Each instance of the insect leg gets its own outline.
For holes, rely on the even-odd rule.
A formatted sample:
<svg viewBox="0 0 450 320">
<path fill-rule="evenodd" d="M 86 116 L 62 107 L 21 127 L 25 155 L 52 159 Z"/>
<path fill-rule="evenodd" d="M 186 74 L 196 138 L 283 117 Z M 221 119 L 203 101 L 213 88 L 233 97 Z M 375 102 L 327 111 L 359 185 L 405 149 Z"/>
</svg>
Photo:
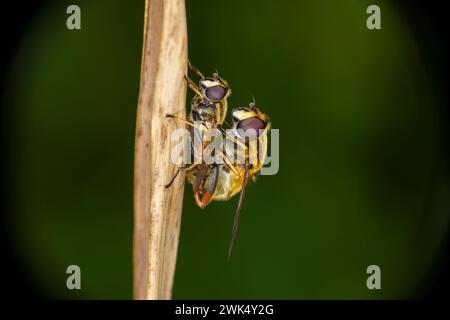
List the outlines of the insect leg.
<svg viewBox="0 0 450 320">
<path fill-rule="evenodd" d="M 186 167 L 178 167 L 177 170 L 174 175 L 171 179 L 168 184 L 165 185 L 165 187 L 166 189 L 170 187 L 173 183 L 177 177 L 180 172 L 181 171 L 186 172 L 184 171 L 188 171 L 194 168 L 197 164 L 196 165 L 195 163 L 191 165 Z"/>
<path fill-rule="evenodd" d="M 173 183 L 180 172 L 180 168 L 177 168 L 177 169 L 175 173 L 171 179 L 168 184 L 165 185 L 165 189 L 169 188 Z"/>
<path fill-rule="evenodd" d="M 200 90 L 195 82 L 187 76 L 185 74 L 185 78 L 187 82 L 187 84 L 195 93 L 197 95 L 202 98 L 203 97 L 201 92 L 200 91 Z"/>
<path fill-rule="evenodd" d="M 227 260 L 231 259 L 230 258 L 234 242 L 236 235 L 240 217 L 240 214 L 245 194 L 245 188 L 247 183 L 248 173 L 249 172 L 248 163 L 245 166 L 245 170 L 242 189 L 241 190 L 237 209 L 234 217 L 232 231 L 231 238 L 229 244 Z"/>
<path fill-rule="evenodd" d="M 188 65 L 190 69 L 200 77 L 203 79 L 205 78 L 203 74 L 195 67 L 194 67 L 190 61 L 189 59 L 188 61 Z"/>
<path fill-rule="evenodd" d="M 192 122 L 181 117 L 177 115 L 167 114 L 166 113 L 166 117 L 171 118 L 173 118 L 181 121 L 193 127 L 198 129 L 198 126 L 193 123 Z"/>
<path fill-rule="evenodd" d="M 220 126 L 219 125 L 220 130 L 224 133 L 227 138 L 240 146 L 246 150 L 248 149 L 246 145 L 241 141 L 240 141 L 236 138 L 232 136 L 231 136 L 227 133 L 225 129 Z"/>
<path fill-rule="evenodd" d="M 239 172 L 228 157 L 223 152 L 219 151 L 220 153 L 220 154 L 224 160 L 226 165 L 232 170 L 235 175 L 240 176 L 240 174 Z"/>
<path fill-rule="evenodd" d="M 224 119 L 224 123 L 228 126 L 230 126 L 230 124 L 228 120 L 226 119 Z M 220 129 L 225 130 L 223 128 Z"/>
</svg>

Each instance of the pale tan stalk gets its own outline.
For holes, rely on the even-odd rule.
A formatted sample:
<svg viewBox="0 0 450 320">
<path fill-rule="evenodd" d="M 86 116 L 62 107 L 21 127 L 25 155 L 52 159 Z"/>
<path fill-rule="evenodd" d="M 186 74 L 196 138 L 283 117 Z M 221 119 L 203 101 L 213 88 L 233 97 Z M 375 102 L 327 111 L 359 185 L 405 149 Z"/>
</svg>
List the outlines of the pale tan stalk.
<svg viewBox="0 0 450 320">
<path fill-rule="evenodd" d="M 177 114 L 185 118 L 186 83 L 184 79 L 187 63 L 187 32 L 185 6 L 185 0 L 147 0 L 145 7 L 145 18 L 141 70 L 140 89 L 137 112 L 134 173 L 134 299 L 171 299 L 179 237 L 184 185 L 184 174 L 180 174 L 171 187 L 167 189 L 163 188 L 175 172 L 176 167 L 172 162 L 170 156 L 171 143 L 170 139 L 172 131 L 178 127 L 183 126 L 182 122 L 166 118 L 165 114 Z"/>
</svg>

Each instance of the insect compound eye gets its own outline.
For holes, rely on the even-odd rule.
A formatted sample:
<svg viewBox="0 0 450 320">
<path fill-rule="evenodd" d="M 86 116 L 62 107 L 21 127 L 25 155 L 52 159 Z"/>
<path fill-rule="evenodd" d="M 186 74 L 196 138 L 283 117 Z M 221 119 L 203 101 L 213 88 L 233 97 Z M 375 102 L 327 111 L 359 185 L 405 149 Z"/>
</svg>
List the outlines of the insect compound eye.
<svg viewBox="0 0 450 320">
<path fill-rule="evenodd" d="M 237 131 L 240 136 L 244 138 L 248 138 L 253 139 L 258 137 L 259 135 L 259 131 L 265 129 L 266 125 L 262 120 L 256 117 L 252 117 L 240 121 L 237 125 Z"/>
<path fill-rule="evenodd" d="M 224 98 L 227 92 L 227 90 L 223 87 L 219 85 L 215 85 L 217 86 L 213 86 L 206 89 L 205 93 L 207 98 L 211 100 L 220 100 Z"/>
</svg>

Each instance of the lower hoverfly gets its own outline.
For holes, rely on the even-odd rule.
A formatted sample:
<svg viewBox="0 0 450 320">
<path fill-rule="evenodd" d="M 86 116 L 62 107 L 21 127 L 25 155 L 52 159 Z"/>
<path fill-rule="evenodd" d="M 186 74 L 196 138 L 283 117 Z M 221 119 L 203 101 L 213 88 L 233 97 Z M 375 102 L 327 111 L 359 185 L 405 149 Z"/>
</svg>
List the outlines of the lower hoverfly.
<svg viewBox="0 0 450 320">
<path fill-rule="evenodd" d="M 186 172 L 187 179 L 193 186 L 194 197 L 198 206 L 203 209 L 213 200 L 222 201 L 227 201 L 235 195 L 240 192 L 239 200 L 233 223 L 232 233 L 229 245 L 228 258 L 230 257 L 238 225 L 245 192 L 245 188 L 249 180 L 254 180 L 259 173 L 265 161 L 267 150 L 267 133 L 270 129 L 271 125 L 269 118 L 252 103 L 247 107 L 236 108 L 232 110 L 232 123 L 231 130 L 225 130 L 222 125 L 226 117 L 222 117 L 224 104 L 218 104 L 210 103 L 207 98 L 198 94 L 199 90 L 192 89 L 196 94 L 192 100 L 191 109 L 187 120 L 172 116 L 183 121 L 189 125 L 192 141 L 200 141 L 200 148 L 197 144 L 191 149 L 194 156 L 200 155 L 200 161 L 190 165 L 186 165 L 178 169 L 174 176 L 166 187 L 170 187 L 180 170 Z M 219 147 L 219 155 L 224 161 L 218 163 L 205 163 L 201 153 L 213 140 L 203 138 L 208 130 L 215 130 L 220 133 L 220 137 L 223 142 Z M 193 71 L 205 78 L 198 70 L 189 65 Z M 187 77 L 188 83 L 191 88 L 192 82 Z M 221 115 L 221 117 L 213 117 L 209 115 Z M 226 109 L 226 95 L 224 100 Z M 209 111 L 205 112 L 206 107 Z"/>
<path fill-rule="evenodd" d="M 266 158 L 268 141 L 267 134 L 270 129 L 271 125 L 269 118 L 252 103 L 247 107 L 233 109 L 232 114 L 233 120 L 232 127 L 234 135 L 225 136 L 225 148 L 229 148 L 224 154 L 229 154 L 234 152 L 235 157 L 231 163 L 203 165 L 201 170 L 187 171 L 187 180 L 193 185 L 194 197 L 201 208 L 203 208 L 213 200 L 220 201 L 227 201 L 240 192 L 238 204 L 233 222 L 232 233 L 229 245 L 228 254 L 228 258 L 230 257 L 238 225 L 246 187 L 248 181 L 255 181 L 256 178 L 264 164 Z M 243 146 L 236 142 L 244 140 Z M 231 147 L 233 151 L 229 150 Z"/>
</svg>

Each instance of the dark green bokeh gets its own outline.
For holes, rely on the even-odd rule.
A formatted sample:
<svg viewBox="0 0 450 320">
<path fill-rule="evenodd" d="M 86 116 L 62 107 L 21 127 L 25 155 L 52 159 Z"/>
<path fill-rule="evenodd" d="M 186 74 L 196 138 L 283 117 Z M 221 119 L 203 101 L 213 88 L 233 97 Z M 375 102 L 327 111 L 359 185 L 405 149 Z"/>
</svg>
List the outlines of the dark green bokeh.
<svg viewBox="0 0 450 320">
<path fill-rule="evenodd" d="M 188 1 L 189 57 L 204 73 L 212 73 L 216 67 L 232 86 L 231 106 L 247 105 L 254 96 L 258 104 L 271 118 L 274 128 L 280 129 L 280 172 L 274 176 L 262 176 L 248 190 L 232 259 L 226 263 L 226 251 L 237 200 L 213 203 L 204 212 L 195 206 L 189 185 L 186 190 L 174 295 L 175 299 L 256 298 L 402 298 L 415 296 L 430 272 L 449 220 L 449 183 L 439 146 L 437 111 L 440 102 L 425 71 L 415 42 L 399 10 L 379 0 L 382 11 L 382 31 L 370 31 L 365 27 L 367 1 L 239 1 Z M 82 31 L 68 31 L 65 26 L 67 1 L 46 7 L 31 26 L 11 70 L 11 102 L 15 110 L 15 121 L 18 198 L 13 231 L 17 248 L 36 282 L 50 297 L 89 298 L 132 298 L 132 205 L 134 124 L 138 90 L 144 2 L 97 1 L 81 2 Z M 82 291 L 70 292 L 65 287 L 65 268 L 70 264 L 80 265 L 82 272 Z M 372 264 L 380 265 L 382 272 L 382 291 L 369 291 L 366 287 L 366 267 Z"/>
</svg>

